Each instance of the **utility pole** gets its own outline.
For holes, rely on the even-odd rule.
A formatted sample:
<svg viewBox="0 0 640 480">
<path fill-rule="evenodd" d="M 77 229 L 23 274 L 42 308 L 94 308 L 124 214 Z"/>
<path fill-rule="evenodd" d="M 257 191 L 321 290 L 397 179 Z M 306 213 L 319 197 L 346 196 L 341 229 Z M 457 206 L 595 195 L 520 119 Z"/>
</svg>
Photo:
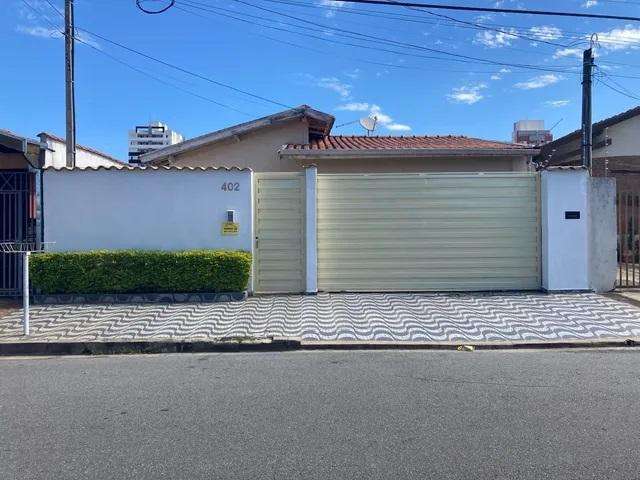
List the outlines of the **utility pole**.
<svg viewBox="0 0 640 480">
<path fill-rule="evenodd" d="M 583 56 L 582 102 L 582 155 L 582 163 L 591 173 L 592 167 L 592 76 L 592 72 L 594 64 L 593 47 L 593 43 L 590 48 L 584 51 Z"/>
<path fill-rule="evenodd" d="M 74 73 L 74 45 L 75 41 L 74 36 L 75 32 L 74 27 L 74 9 L 73 0 L 65 0 L 65 97 L 66 119 L 66 166 L 71 168 L 75 167 L 76 143 L 75 112 L 75 96 Z"/>
</svg>

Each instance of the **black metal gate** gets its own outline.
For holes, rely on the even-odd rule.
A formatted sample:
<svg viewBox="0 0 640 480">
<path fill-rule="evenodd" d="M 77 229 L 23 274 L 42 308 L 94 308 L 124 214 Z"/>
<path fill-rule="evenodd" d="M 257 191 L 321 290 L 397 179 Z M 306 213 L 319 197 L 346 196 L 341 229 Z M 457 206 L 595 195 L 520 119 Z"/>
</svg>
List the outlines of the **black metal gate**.
<svg viewBox="0 0 640 480">
<path fill-rule="evenodd" d="M 34 175 L 26 170 L 0 170 L 0 242 L 24 242 L 35 241 L 35 193 Z M 21 279 L 22 271 L 20 255 L 0 253 L 0 296 L 14 296 L 22 294 Z"/>
<path fill-rule="evenodd" d="M 640 194 L 636 192 L 618 192 L 616 201 L 617 205 L 618 227 L 618 270 L 617 287 L 640 287 Z"/>
</svg>

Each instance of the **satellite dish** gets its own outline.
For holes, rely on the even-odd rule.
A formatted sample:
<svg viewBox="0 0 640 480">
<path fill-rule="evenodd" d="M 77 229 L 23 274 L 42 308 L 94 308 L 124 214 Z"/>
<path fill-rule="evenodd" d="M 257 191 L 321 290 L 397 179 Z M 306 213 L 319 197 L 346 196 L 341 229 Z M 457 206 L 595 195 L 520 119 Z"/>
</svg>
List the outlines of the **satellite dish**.
<svg viewBox="0 0 640 480">
<path fill-rule="evenodd" d="M 375 117 L 365 117 L 360 119 L 359 122 L 362 127 L 367 131 L 367 135 L 368 135 L 375 130 L 376 125 L 377 121 L 377 117 L 373 116 Z"/>
</svg>

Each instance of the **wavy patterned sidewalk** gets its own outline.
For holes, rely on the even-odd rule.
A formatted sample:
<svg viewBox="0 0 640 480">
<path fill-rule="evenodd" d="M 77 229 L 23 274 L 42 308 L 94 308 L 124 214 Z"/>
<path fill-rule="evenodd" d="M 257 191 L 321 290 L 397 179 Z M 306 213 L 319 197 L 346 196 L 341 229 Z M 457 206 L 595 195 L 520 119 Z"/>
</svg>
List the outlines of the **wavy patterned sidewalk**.
<svg viewBox="0 0 640 480">
<path fill-rule="evenodd" d="M 37 306 L 32 309 L 31 335 L 28 341 L 209 340 L 232 337 L 260 337 L 275 336 L 298 337 L 307 340 L 376 340 L 399 341 L 521 341 L 598 339 L 640 337 L 640 308 L 597 294 L 523 294 L 321 294 L 317 296 L 273 296 L 253 297 L 243 302 L 208 304 Z M 0 318 L 0 343 L 22 341 L 20 311 Z"/>
</svg>

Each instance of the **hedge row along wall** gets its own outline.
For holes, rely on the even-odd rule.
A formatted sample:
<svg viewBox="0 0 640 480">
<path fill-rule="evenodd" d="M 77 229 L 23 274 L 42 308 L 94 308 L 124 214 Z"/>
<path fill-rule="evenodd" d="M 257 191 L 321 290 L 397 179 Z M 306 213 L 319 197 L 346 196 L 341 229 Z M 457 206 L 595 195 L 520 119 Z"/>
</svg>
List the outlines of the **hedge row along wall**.
<svg viewBox="0 0 640 480">
<path fill-rule="evenodd" d="M 143 251 L 137 250 L 107 251 L 46 253 L 33 255 L 30 264 L 30 273 L 33 288 L 43 294 L 173 293 L 226 292 L 237 292 L 246 290 L 251 268 L 251 253 L 241 251 L 203 250 L 173 251 Z"/>
</svg>

